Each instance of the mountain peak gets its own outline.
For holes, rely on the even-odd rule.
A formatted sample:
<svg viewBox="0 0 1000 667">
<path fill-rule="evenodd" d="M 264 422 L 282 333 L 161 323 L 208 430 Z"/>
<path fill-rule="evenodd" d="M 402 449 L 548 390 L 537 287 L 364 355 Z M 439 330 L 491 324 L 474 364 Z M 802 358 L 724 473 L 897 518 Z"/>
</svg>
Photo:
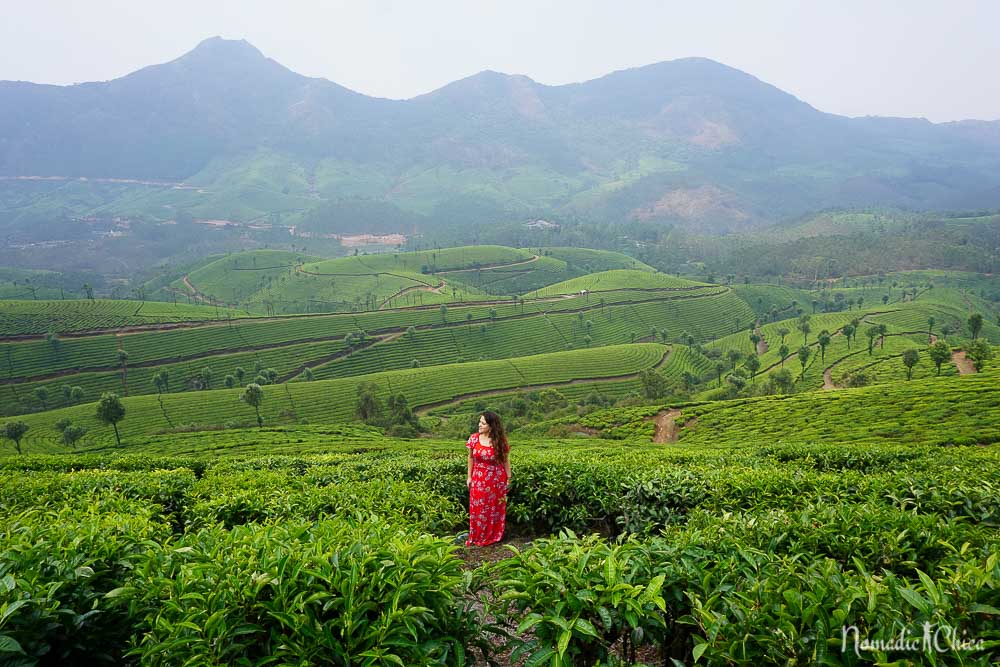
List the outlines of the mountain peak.
<svg viewBox="0 0 1000 667">
<path fill-rule="evenodd" d="M 179 60 L 207 60 L 240 58 L 245 59 L 267 59 L 262 52 L 244 39 L 225 39 L 220 36 L 213 36 L 202 41 L 193 49 L 181 57 Z"/>
</svg>

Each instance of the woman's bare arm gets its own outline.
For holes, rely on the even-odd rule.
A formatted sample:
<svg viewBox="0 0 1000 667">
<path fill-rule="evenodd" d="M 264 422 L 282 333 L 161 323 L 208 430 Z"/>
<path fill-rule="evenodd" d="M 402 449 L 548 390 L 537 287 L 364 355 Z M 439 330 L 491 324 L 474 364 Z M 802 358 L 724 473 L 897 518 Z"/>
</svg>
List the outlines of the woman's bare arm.
<svg viewBox="0 0 1000 667">
<path fill-rule="evenodd" d="M 467 486 L 471 486 L 472 473 L 473 469 L 473 454 L 471 448 L 468 452 L 467 473 Z"/>
</svg>

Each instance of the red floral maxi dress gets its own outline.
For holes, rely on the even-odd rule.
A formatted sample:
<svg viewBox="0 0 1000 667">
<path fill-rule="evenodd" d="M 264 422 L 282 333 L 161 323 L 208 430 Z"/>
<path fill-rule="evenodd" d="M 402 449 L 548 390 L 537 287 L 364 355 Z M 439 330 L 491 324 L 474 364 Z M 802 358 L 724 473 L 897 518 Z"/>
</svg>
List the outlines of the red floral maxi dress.
<svg viewBox="0 0 1000 667">
<path fill-rule="evenodd" d="M 492 446 L 481 444 L 478 433 L 472 433 L 465 446 L 472 451 L 473 466 L 470 490 L 470 532 L 465 546 L 484 546 L 498 542 L 502 539 L 505 527 L 506 501 L 508 482 L 506 472 L 503 465 L 495 460 Z"/>
</svg>

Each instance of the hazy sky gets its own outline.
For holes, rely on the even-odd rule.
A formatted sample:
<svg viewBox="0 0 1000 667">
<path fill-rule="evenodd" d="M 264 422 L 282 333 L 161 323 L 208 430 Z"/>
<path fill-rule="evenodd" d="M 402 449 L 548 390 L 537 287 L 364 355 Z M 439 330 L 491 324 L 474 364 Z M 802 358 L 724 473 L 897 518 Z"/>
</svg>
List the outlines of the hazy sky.
<svg viewBox="0 0 1000 667">
<path fill-rule="evenodd" d="M 852 116 L 869 115 L 921 116 L 936 121 L 970 118 L 1000 119 L 1000 2 L 993 0 L 843 0 L 619 1 L 360 0 L 356 2 L 279 0 L 35 0 L 7 5 L 0 27 L 0 78 L 62 84 L 115 78 L 147 65 L 175 59 L 210 35 L 246 39 L 272 58 L 301 74 L 323 77 L 368 95 L 408 98 L 485 69 L 526 75 L 547 85 L 588 80 L 616 70 L 682 57 L 703 56 L 734 66 L 799 97 L 820 110 Z"/>
</svg>

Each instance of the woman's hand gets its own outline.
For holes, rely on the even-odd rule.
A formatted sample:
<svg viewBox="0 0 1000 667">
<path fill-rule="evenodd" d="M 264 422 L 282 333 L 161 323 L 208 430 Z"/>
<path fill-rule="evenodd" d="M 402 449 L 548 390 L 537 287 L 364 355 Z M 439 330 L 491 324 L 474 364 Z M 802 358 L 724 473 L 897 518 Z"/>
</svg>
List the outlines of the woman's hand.
<svg viewBox="0 0 1000 667">
<path fill-rule="evenodd" d="M 466 484 L 467 482 L 467 488 L 471 489 L 471 485 L 472 481 L 471 477 L 467 477 Z"/>
</svg>

